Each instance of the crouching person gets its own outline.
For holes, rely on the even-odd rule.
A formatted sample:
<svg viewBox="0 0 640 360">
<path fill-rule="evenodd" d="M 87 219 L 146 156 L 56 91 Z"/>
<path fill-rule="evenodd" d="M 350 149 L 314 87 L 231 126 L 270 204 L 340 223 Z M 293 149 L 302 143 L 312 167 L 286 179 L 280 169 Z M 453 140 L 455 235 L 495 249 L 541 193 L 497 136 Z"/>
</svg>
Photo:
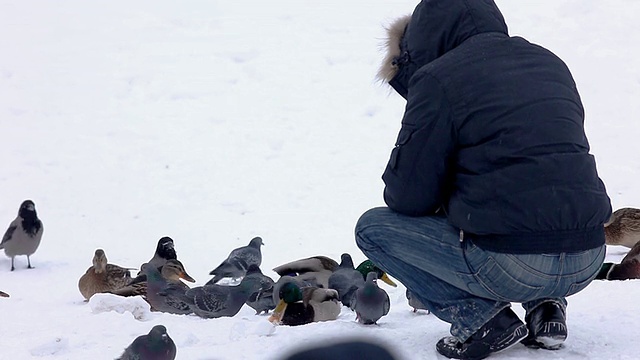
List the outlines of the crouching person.
<svg viewBox="0 0 640 360">
<path fill-rule="evenodd" d="M 560 348 L 567 335 L 565 298 L 584 289 L 597 274 L 605 257 L 604 224 L 611 214 L 610 201 L 596 168 L 583 127 L 584 112 L 572 75 L 562 60 L 547 50 L 518 37 L 510 37 L 502 15 L 493 0 L 424 0 L 418 4 L 412 15 L 398 20 L 389 29 L 388 53 L 379 75 L 407 100 L 401 129 L 383 176 L 386 207 L 371 209 L 356 224 L 356 242 L 368 258 L 405 284 L 434 315 L 451 324 L 451 336 L 440 339 L 435 349 L 446 357 L 460 359 L 481 359 L 518 343 L 551 350 Z M 512 302 L 521 303 L 527 313 L 523 322 L 510 308 Z"/>
</svg>

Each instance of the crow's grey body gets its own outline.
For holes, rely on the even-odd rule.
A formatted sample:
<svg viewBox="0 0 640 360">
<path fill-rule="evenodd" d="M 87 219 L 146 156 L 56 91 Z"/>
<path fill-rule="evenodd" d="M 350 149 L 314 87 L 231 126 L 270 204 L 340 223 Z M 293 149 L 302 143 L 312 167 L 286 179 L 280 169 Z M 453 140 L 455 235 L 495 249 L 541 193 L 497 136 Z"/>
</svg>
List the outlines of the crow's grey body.
<svg viewBox="0 0 640 360">
<path fill-rule="evenodd" d="M 30 256 L 36 252 L 40 244 L 43 232 L 43 226 L 42 221 L 38 218 L 33 201 L 29 200 L 25 200 L 20 206 L 19 213 L 16 219 L 12 221 L 4 235 L 0 244 L 0 249 L 4 249 L 6 256 L 11 258 L 11 270 L 15 270 L 14 261 L 16 256 L 21 255 L 26 255 L 28 262 L 28 268 L 32 267 L 30 263 Z"/>
</svg>

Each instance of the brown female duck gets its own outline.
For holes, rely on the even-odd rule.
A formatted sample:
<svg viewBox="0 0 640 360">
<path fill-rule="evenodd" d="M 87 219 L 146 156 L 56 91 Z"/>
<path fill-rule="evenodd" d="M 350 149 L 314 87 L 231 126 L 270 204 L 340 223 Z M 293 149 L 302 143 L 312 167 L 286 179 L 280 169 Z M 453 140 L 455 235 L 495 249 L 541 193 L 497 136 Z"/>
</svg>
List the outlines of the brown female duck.
<svg viewBox="0 0 640 360">
<path fill-rule="evenodd" d="M 640 209 L 632 208 L 622 208 L 615 211 L 605 225 L 605 241 L 607 245 L 619 245 L 631 248 L 640 240 Z"/>
<path fill-rule="evenodd" d="M 130 268 L 124 268 L 117 265 L 109 264 L 105 253 L 102 249 L 96 249 L 93 259 L 93 266 L 89 267 L 84 275 L 79 279 L 78 286 L 81 293 L 86 300 L 97 293 L 111 292 L 120 288 L 126 285 L 131 281 Z"/>
</svg>

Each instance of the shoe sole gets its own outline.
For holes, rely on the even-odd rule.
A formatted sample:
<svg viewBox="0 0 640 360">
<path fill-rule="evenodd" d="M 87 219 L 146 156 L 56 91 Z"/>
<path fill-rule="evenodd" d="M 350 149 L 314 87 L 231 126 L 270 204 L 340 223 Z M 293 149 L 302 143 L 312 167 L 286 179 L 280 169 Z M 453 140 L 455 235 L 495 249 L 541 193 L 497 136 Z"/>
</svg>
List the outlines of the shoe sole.
<svg viewBox="0 0 640 360">
<path fill-rule="evenodd" d="M 530 348 L 540 348 L 548 350 L 557 350 L 563 347 L 563 344 L 567 336 L 566 324 L 559 322 L 548 322 L 540 332 L 534 338 L 521 341 L 524 345 Z"/>
<path fill-rule="evenodd" d="M 442 355 L 448 358 L 470 360 L 481 360 L 492 354 L 506 350 L 515 345 L 528 335 L 528 331 L 526 325 L 522 323 L 519 325 L 515 325 L 506 331 L 503 338 L 499 339 L 486 348 L 487 352 L 477 356 L 470 356 L 461 352 L 452 351 L 453 346 L 451 345 L 460 342 L 454 337 L 448 337 L 443 339 L 446 347 L 442 349 L 438 347 L 439 343 L 436 346 L 436 350 Z"/>
<path fill-rule="evenodd" d="M 527 328 L 525 324 L 521 324 L 512 331 L 508 332 L 508 336 L 502 339 L 492 346 L 490 347 L 491 353 L 499 352 L 507 349 L 516 344 L 521 340 L 525 338 L 528 334 Z"/>
</svg>

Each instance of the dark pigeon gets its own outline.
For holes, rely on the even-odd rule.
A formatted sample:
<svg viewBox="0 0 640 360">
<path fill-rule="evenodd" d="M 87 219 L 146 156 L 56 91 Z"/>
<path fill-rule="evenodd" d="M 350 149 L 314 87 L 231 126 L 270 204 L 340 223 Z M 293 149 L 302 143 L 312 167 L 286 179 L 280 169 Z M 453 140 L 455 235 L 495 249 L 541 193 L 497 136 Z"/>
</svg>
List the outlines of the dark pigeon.
<svg viewBox="0 0 640 360">
<path fill-rule="evenodd" d="M 118 360 L 175 360 L 177 351 L 175 344 L 167 333 L 165 326 L 161 325 L 155 325 L 147 335 L 142 335 L 138 337 L 126 348 L 124 352 Z"/>
</svg>

